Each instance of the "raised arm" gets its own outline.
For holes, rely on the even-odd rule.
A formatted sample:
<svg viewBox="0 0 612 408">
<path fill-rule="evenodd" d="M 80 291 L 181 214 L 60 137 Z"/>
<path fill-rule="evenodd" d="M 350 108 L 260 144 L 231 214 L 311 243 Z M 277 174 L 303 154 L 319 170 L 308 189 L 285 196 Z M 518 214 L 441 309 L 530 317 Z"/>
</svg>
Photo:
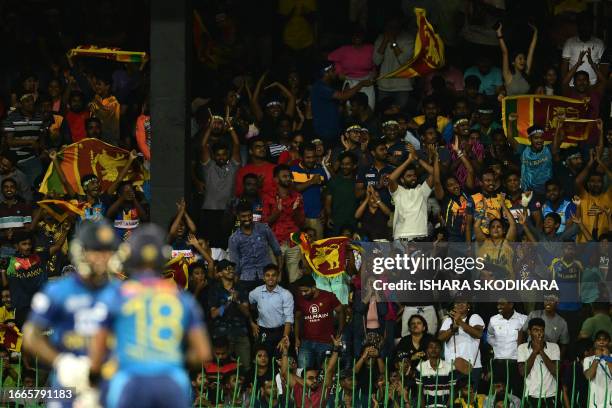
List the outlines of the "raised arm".
<svg viewBox="0 0 612 408">
<path fill-rule="evenodd" d="M 590 150 L 590 158 L 588 163 L 576 177 L 575 182 L 575 187 L 577 192 L 579 196 L 582 196 L 585 192 L 584 184 L 589 173 L 589 172 L 596 162 L 596 154 L 594 150 Z"/>
<path fill-rule="evenodd" d="M 261 91 L 261 88 L 265 79 L 267 75 L 266 71 L 259 79 L 254 92 L 251 96 L 250 101 L 251 110 L 252 110 L 258 123 L 260 123 L 263 119 L 263 112 L 259 103 L 259 99 Z"/>
<path fill-rule="evenodd" d="M 564 92 L 567 93 L 570 89 L 570 85 L 571 81 L 578 69 L 583 63 L 585 55 L 586 55 L 586 51 L 581 51 L 579 55 L 578 59 L 575 65 L 572 66 L 566 73 L 562 80 L 562 84 Z"/>
<path fill-rule="evenodd" d="M 411 150 L 407 159 L 390 174 L 388 178 L 389 183 L 388 186 L 391 193 L 395 192 L 398 188 L 398 184 L 397 180 L 399 179 L 407 167 L 416 160 L 416 154 L 414 150 Z"/>
<path fill-rule="evenodd" d="M 177 212 L 171 225 L 167 238 L 168 243 L 172 243 L 177 236 L 177 232 L 184 214 L 186 205 L 183 197 L 176 202 Z"/>
<path fill-rule="evenodd" d="M 294 116 L 296 108 L 296 100 L 294 95 L 282 84 L 278 82 L 274 82 L 266 87 L 266 89 L 273 87 L 277 88 L 284 94 L 287 99 L 287 104 L 285 112 L 286 115 L 292 118 Z"/>
<path fill-rule="evenodd" d="M 527 56 L 526 67 L 526 73 L 529 75 L 531 71 L 533 59 L 534 54 L 537 43 L 538 31 L 537 27 L 535 25 L 529 24 L 529 25 L 532 29 L 532 37 L 529 48 Z"/>
<path fill-rule="evenodd" d="M 593 87 L 597 92 L 601 93 L 604 89 L 607 81 L 600 68 L 598 64 L 594 63 L 591 52 L 591 48 L 588 48 L 586 54 L 588 62 L 592 69 L 595 73 L 597 77 L 596 83 Z"/>
<path fill-rule="evenodd" d="M 552 155 L 555 162 L 561 162 L 560 152 L 560 148 L 561 142 L 564 138 L 564 134 L 563 126 L 565 118 L 563 116 L 560 120 L 554 134 L 551 150 Z"/>
<path fill-rule="evenodd" d="M 106 193 L 111 195 L 115 193 L 119 185 L 123 180 L 127 174 L 132 164 L 137 157 L 137 152 L 133 149 L 129 154 L 128 162 L 126 164 L 121 170 L 117 177 L 109 187 Z"/>
<path fill-rule="evenodd" d="M 202 164 L 207 164 L 210 159 L 210 150 L 209 141 L 212 130 L 212 117 L 209 117 L 208 125 L 204 133 L 201 144 L 201 151 L 200 160 Z"/>
<path fill-rule="evenodd" d="M 496 32 L 498 40 L 502 55 L 502 73 L 505 85 L 509 84 L 512 80 L 512 73 L 510 69 L 509 56 L 507 47 L 503 35 L 502 25 L 501 22 Z"/>
<path fill-rule="evenodd" d="M 370 80 L 362 80 L 354 86 L 350 88 L 340 91 L 335 91 L 332 97 L 337 100 L 344 101 L 348 100 L 358 93 L 362 88 L 367 87 L 373 85 L 374 81 Z"/>
<path fill-rule="evenodd" d="M 232 142 L 231 159 L 232 160 L 237 163 L 241 163 L 240 147 L 240 143 L 238 135 L 231 123 L 231 119 L 229 116 L 229 107 L 226 107 L 225 125 L 227 130 L 230 134 Z"/>
<path fill-rule="evenodd" d="M 66 191 L 67 195 L 71 196 L 75 196 L 76 194 L 69 182 L 68 182 L 62 169 L 61 168 L 61 164 L 58 160 L 56 151 L 49 151 L 49 157 L 52 161 L 52 164 L 56 170 L 61 182 L 63 186 Z"/>
<path fill-rule="evenodd" d="M 502 212 L 508 220 L 509 225 L 508 230 L 506 234 L 506 239 L 511 242 L 515 241 L 517 234 L 516 223 L 512 214 L 508 208 L 505 201 L 506 201 L 504 193 L 502 195 L 502 201 L 501 206 Z"/>
</svg>

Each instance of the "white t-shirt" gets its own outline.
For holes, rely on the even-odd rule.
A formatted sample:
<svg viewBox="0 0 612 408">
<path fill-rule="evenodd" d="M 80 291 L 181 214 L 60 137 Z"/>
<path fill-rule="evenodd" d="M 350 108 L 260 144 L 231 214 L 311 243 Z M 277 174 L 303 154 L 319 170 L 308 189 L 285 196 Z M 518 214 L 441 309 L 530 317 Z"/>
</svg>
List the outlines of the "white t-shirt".
<svg viewBox="0 0 612 408">
<path fill-rule="evenodd" d="M 591 55 L 594 63 L 598 65 L 605 50 L 605 46 L 602 40 L 592 36 L 588 42 L 582 42 L 577 36 L 567 39 L 563 47 L 562 58 L 569 60 L 569 70 L 577 63 L 581 51 L 585 51 L 589 48 L 591 48 Z M 578 67 L 578 71 L 586 71 L 589 75 L 589 79 L 592 86 L 597 82 L 597 76 L 596 74 L 590 65 L 586 56 L 585 56 L 582 64 Z M 573 87 L 573 78 L 570 84 Z"/>
<path fill-rule="evenodd" d="M 526 386 L 524 392 L 528 396 L 536 398 L 540 397 L 540 386 L 542 383 L 541 390 L 541 397 L 544 398 L 554 397 L 557 389 L 557 382 L 554 375 L 548 370 L 543 361 L 542 357 L 538 355 L 535 360 L 531 370 L 528 374 L 526 380 Z M 555 362 L 560 360 L 560 350 L 558 345 L 554 343 L 546 342 L 545 353 L 551 361 Z M 524 343 L 518 346 L 518 363 L 526 363 L 532 352 L 530 343 Z M 526 364 L 524 369 L 527 369 Z"/>
<path fill-rule="evenodd" d="M 395 209 L 393 219 L 393 239 L 425 237 L 428 235 L 427 222 L 427 200 L 432 190 L 425 180 L 425 182 L 413 189 L 407 189 L 399 185 L 396 191 L 391 193 L 395 205 Z"/>
<path fill-rule="evenodd" d="M 481 358 L 479 350 L 480 339 L 476 339 L 469 335 L 461 328 L 444 344 L 444 360 L 449 361 L 455 360 L 458 357 L 462 358 L 469 362 L 475 368 L 481 368 Z M 485 322 L 477 313 L 470 316 L 468 323 L 471 327 L 478 326 L 485 327 Z M 440 330 L 442 331 L 449 330 L 452 325 L 452 319 L 448 316 L 442 323 Z"/>
<path fill-rule="evenodd" d="M 487 340 L 494 350 L 494 359 L 508 359 L 517 360 L 517 344 L 518 334 L 527 320 L 527 316 L 515 311 L 510 319 L 506 319 L 500 314 L 491 317 L 488 327 L 488 333 Z"/>
<path fill-rule="evenodd" d="M 602 407 L 606 406 L 608 407 L 612 406 L 612 374 L 609 369 L 606 362 L 602 360 L 598 364 L 596 375 L 590 382 L 590 399 L 589 408 Z M 585 373 L 589 369 L 594 359 L 600 356 L 591 356 L 586 358 L 585 359 L 583 365 Z M 607 395 L 608 402 L 607 406 L 604 402 L 606 390 L 606 383 L 607 384 L 608 396 Z"/>
</svg>

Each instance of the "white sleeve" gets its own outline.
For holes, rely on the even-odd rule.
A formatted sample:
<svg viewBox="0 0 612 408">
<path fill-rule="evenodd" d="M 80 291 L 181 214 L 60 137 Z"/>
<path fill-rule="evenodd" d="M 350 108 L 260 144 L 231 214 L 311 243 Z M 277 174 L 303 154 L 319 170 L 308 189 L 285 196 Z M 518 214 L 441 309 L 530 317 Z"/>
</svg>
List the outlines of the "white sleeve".
<svg viewBox="0 0 612 408">
<path fill-rule="evenodd" d="M 555 343 L 546 342 L 546 355 L 553 361 L 559 361 L 560 359 L 560 350 L 559 346 Z"/>
<path fill-rule="evenodd" d="M 443 320 L 440 330 L 443 331 L 450 329 L 452 322 L 452 320 L 448 317 L 447 317 Z"/>
<path fill-rule="evenodd" d="M 563 59 L 567 59 L 571 61 L 572 55 L 572 50 L 571 41 L 572 39 L 570 38 L 564 43 L 562 53 L 562 57 Z"/>
<path fill-rule="evenodd" d="M 495 333 L 493 321 L 493 317 L 492 317 L 489 322 L 489 324 L 487 330 L 487 341 L 493 348 L 495 344 Z"/>
<path fill-rule="evenodd" d="M 605 51 L 605 46 L 601 40 L 598 40 L 592 50 L 592 58 L 595 63 L 600 63 L 602 57 Z"/>
<path fill-rule="evenodd" d="M 481 316 L 480 316 L 477 314 L 473 314 L 470 318 L 468 323 L 469 323 L 470 326 L 481 326 L 485 327 L 486 326 L 484 321 Z"/>
<path fill-rule="evenodd" d="M 519 345 L 517 351 L 517 362 L 520 363 L 524 363 L 529 357 L 529 351 L 527 345 L 527 343 L 522 343 L 524 344 Z"/>
<path fill-rule="evenodd" d="M 427 181 L 425 181 L 421 184 L 420 188 L 420 192 L 423 196 L 423 197 L 427 198 L 431 195 L 432 189 L 428 184 Z"/>
</svg>

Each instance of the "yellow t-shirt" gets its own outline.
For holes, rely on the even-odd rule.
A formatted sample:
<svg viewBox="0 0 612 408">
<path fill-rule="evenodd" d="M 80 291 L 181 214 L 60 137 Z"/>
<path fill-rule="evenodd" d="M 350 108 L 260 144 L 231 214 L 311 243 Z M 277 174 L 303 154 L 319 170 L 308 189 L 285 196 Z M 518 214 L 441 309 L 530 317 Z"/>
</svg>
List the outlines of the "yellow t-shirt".
<svg viewBox="0 0 612 408">
<path fill-rule="evenodd" d="M 314 42 L 314 33 L 312 24 L 303 16 L 317 10 L 316 0 L 279 0 L 279 14 L 289 17 L 285 25 L 283 32 L 283 40 L 286 45 L 295 50 L 300 50 L 311 46 Z"/>
<path fill-rule="evenodd" d="M 514 251 L 510 243 L 505 239 L 499 244 L 494 244 L 492 240 L 488 239 L 478 246 L 477 253 L 478 257 L 482 257 L 486 263 L 490 263 L 504 268 L 507 272 L 507 279 L 514 279 L 513 263 L 514 255 Z"/>
<path fill-rule="evenodd" d="M 594 196 L 586 191 L 580 196 L 581 201 L 580 206 L 580 213 L 582 221 L 588 231 L 592 231 L 595 224 L 595 217 L 588 215 L 588 211 L 594 204 L 601 208 L 612 208 L 612 188 L 608 188 L 607 191 L 598 196 Z M 610 228 L 608 217 L 604 214 L 600 214 L 597 225 L 598 229 L 598 234 L 602 234 L 608 232 Z M 587 242 L 586 237 L 580 232 L 577 237 L 577 242 L 582 243 Z"/>
<path fill-rule="evenodd" d="M 471 196 L 474 203 L 474 220 L 482 219 L 481 228 L 482 232 L 488 235 L 489 231 L 488 227 L 490 221 L 497 218 L 502 219 L 501 202 L 501 195 L 499 194 L 489 197 L 484 196 L 482 193 L 478 193 Z M 512 202 L 506 198 L 505 203 L 508 208 L 512 207 Z M 485 203 L 486 205 L 486 211 L 485 208 Z"/>
</svg>

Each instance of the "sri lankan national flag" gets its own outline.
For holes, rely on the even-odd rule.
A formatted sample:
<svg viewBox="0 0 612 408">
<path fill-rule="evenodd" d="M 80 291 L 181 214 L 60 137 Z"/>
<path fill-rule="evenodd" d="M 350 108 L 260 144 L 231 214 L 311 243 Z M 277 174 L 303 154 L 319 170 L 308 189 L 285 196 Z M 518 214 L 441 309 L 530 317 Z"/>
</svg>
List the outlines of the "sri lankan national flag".
<svg viewBox="0 0 612 408">
<path fill-rule="evenodd" d="M 292 235 L 292 240 L 298 244 L 307 262 L 314 272 L 324 277 L 331 278 L 345 272 L 346 260 L 347 259 L 346 252 L 351 240 L 345 237 L 335 237 L 319 240 L 314 242 L 310 242 L 307 235 L 303 233 L 299 234 L 296 233 Z"/>
<path fill-rule="evenodd" d="M 413 57 L 402 66 L 396 70 L 382 76 L 377 79 L 394 78 L 410 78 L 425 75 L 444 66 L 445 60 L 444 44 L 440 36 L 436 34 L 432 26 L 426 18 L 426 10 L 421 8 L 414 8 L 417 24 L 417 34 L 416 36 Z"/>
<path fill-rule="evenodd" d="M 70 50 L 68 53 L 69 57 L 79 56 L 82 57 L 93 57 L 106 59 L 118 62 L 127 63 L 131 62 L 136 63 L 141 63 L 148 58 L 146 52 L 136 51 L 126 51 L 119 48 L 102 47 L 98 47 L 94 45 L 89 45 L 85 46 L 79 46 Z"/>
<path fill-rule="evenodd" d="M 54 200 L 50 199 L 48 200 L 42 200 L 37 202 L 37 204 L 56 220 L 61 223 L 71 214 L 74 214 L 82 217 L 84 214 L 84 206 L 76 200 L 65 201 L 63 200 Z"/>
<path fill-rule="evenodd" d="M 127 165 L 129 157 L 129 151 L 108 144 L 98 139 L 88 138 L 64 147 L 58 154 L 61 168 L 68 182 L 74 191 L 81 195 L 85 195 L 80 182 L 82 175 L 93 174 L 99 178 L 103 192 L 115 181 L 123 167 Z M 53 193 L 62 195 L 67 193 L 53 164 L 50 164 L 39 190 L 43 194 Z M 142 185 L 144 181 L 144 172 L 141 165 L 134 162 L 125 179 L 136 185 Z"/>
<path fill-rule="evenodd" d="M 502 102 L 502 111 L 503 127 L 506 135 L 517 134 L 516 141 L 522 144 L 530 145 L 527 130 L 531 125 L 538 125 L 544 127 L 544 137 L 545 143 L 552 143 L 557 128 L 562 124 L 564 137 L 561 147 L 566 147 L 588 139 L 590 133 L 595 121 L 588 118 L 588 105 L 586 101 L 557 96 L 533 95 L 518 95 L 504 98 Z M 512 121 L 508 119 L 514 114 L 517 120 Z M 562 117 L 566 119 L 562 122 Z"/>
</svg>

